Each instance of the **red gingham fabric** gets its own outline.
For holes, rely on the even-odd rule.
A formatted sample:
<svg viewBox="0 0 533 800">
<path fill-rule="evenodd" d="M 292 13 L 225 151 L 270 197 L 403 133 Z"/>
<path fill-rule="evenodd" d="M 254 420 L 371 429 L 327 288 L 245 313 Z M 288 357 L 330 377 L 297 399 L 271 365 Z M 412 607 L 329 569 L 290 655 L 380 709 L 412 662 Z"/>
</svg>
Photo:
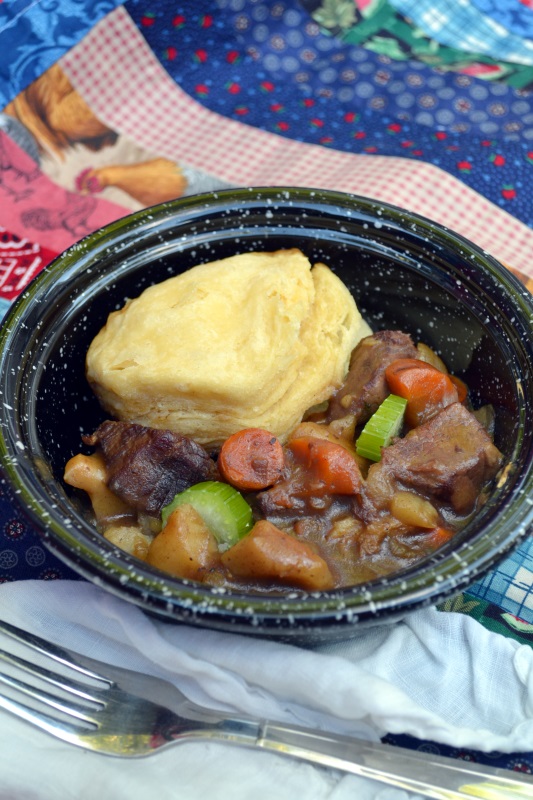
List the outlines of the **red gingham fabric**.
<svg viewBox="0 0 533 800">
<path fill-rule="evenodd" d="M 180 89 L 165 71 L 123 7 L 119 7 L 94 27 L 90 33 L 60 61 L 61 66 L 96 114 L 110 127 L 150 150 L 182 164 L 201 169 L 235 186 L 303 186 L 344 191 L 391 203 L 423 215 L 465 236 L 500 260 L 533 278 L 533 231 L 449 174 L 428 163 L 393 157 L 352 154 L 290 140 L 223 117 L 206 109 Z"/>
</svg>

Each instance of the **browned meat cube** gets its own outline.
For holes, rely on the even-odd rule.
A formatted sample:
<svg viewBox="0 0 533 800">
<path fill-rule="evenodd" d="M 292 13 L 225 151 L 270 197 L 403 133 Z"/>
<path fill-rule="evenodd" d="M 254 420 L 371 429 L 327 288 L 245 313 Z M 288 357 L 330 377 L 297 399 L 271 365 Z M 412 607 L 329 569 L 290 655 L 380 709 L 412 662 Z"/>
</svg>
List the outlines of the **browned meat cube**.
<svg viewBox="0 0 533 800">
<path fill-rule="evenodd" d="M 394 492 L 403 489 L 412 489 L 430 500 L 436 499 L 451 505 L 455 512 L 462 515 L 471 511 L 484 484 L 494 478 L 501 464 L 502 456 L 476 418 L 461 403 L 454 403 L 392 445 L 383 449 L 381 461 L 371 466 L 368 473 L 366 485 L 366 498 L 379 510 L 386 509 Z"/>
<path fill-rule="evenodd" d="M 94 434 L 82 437 L 86 444 L 101 447 L 108 475 L 108 485 L 112 492 L 129 504 L 133 509 L 157 516 L 163 507 L 171 501 L 177 493 L 198 482 L 216 478 L 218 473 L 215 463 L 201 446 L 189 438 L 167 430 L 152 429 L 140 425 L 121 422 L 106 421 L 100 425 Z"/>
<path fill-rule="evenodd" d="M 385 368 L 394 361 L 400 358 L 418 358 L 419 354 L 410 336 L 402 332 L 385 330 L 377 332 L 361 340 L 352 353 L 349 370 L 343 384 L 331 400 L 328 411 L 328 421 L 344 418 L 349 415 L 354 415 L 356 425 L 365 422 L 377 409 L 390 392 L 385 379 Z"/>
</svg>

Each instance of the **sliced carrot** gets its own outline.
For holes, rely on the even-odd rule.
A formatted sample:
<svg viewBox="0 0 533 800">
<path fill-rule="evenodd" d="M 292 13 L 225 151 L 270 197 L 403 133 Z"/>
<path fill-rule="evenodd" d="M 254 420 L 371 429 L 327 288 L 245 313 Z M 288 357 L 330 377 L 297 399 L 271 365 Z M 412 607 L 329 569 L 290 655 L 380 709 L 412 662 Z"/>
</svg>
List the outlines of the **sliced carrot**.
<svg viewBox="0 0 533 800">
<path fill-rule="evenodd" d="M 293 454 L 296 460 L 309 472 L 314 491 L 327 493 L 348 495 L 360 493 L 362 481 L 361 473 L 356 461 L 343 446 L 324 439 L 313 437 L 300 437 L 291 440 L 287 446 Z"/>
<path fill-rule="evenodd" d="M 458 401 L 463 404 L 467 398 L 468 394 L 468 389 L 465 383 L 459 378 L 453 375 L 449 375 L 450 379 L 455 386 L 458 392 Z"/>
<path fill-rule="evenodd" d="M 391 392 L 408 400 L 405 416 L 408 426 L 415 427 L 421 424 L 443 408 L 457 401 L 459 396 L 458 390 L 448 375 L 442 372 L 433 366 L 418 359 L 405 358 L 394 361 L 385 370 L 386 379 Z"/>
<path fill-rule="evenodd" d="M 218 458 L 218 467 L 222 477 L 225 481 L 238 489 L 246 491 L 254 491 L 268 488 L 278 481 L 282 475 L 284 466 L 284 455 L 282 446 L 278 439 L 266 430 L 258 428 L 248 428 L 235 433 L 224 442 Z"/>
</svg>

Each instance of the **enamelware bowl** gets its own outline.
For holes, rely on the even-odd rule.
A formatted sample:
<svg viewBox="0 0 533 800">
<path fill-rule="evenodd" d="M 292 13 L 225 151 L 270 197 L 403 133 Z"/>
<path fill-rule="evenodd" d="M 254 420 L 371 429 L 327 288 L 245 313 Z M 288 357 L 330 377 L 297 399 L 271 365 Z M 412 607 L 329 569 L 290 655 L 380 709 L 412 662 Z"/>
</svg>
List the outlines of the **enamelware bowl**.
<svg viewBox="0 0 533 800">
<path fill-rule="evenodd" d="M 43 271 L 11 308 L 0 332 L 0 369 L 3 410 L 0 425 L 0 457 L 7 485 L 51 550 L 79 574 L 158 617 L 215 629 L 309 641 L 348 638 L 367 625 L 397 620 L 416 608 L 435 603 L 479 579 L 530 532 L 533 519 L 533 334 L 533 302 L 530 294 L 506 268 L 462 237 L 426 219 L 391 206 L 346 194 L 306 189 L 267 188 L 234 190 L 186 198 L 135 213 L 95 232 L 65 252 Z M 72 490 L 62 480 L 64 465 L 81 447 L 80 433 L 91 433 L 105 417 L 85 380 L 84 361 L 88 345 L 110 313 L 154 283 L 201 263 L 243 252 L 298 247 L 314 262 L 325 261 L 349 287 L 372 329 L 397 328 L 408 332 L 437 351 L 453 372 L 467 381 L 476 407 L 490 402 L 496 411 L 495 442 L 505 456 L 506 467 L 481 512 L 447 545 L 415 566 L 395 575 L 350 588 L 303 596 L 289 591 L 282 598 L 235 592 L 175 579 L 114 548 L 89 524 Z"/>
</svg>

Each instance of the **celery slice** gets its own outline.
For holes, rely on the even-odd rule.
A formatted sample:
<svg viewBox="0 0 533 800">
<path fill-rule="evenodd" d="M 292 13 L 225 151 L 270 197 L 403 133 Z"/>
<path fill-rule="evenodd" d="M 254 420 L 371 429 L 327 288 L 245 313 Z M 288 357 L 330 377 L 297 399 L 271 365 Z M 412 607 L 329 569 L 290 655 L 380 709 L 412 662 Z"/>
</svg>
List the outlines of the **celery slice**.
<svg viewBox="0 0 533 800">
<path fill-rule="evenodd" d="M 377 410 L 368 420 L 356 442 L 356 450 L 357 454 L 376 462 L 381 460 L 381 448 L 388 446 L 391 440 L 399 434 L 402 426 L 407 400 L 391 393 L 381 404 Z"/>
<path fill-rule="evenodd" d="M 220 547 L 225 549 L 233 545 L 249 531 L 253 524 L 252 510 L 239 492 L 233 487 L 222 482 L 214 481 L 207 481 L 196 484 L 177 494 L 171 502 L 162 509 L 162 521 L 164 526 L 172 512 L 180 505 L 189 504 L 195 508 L 215 537 Z"/>
</svg>

